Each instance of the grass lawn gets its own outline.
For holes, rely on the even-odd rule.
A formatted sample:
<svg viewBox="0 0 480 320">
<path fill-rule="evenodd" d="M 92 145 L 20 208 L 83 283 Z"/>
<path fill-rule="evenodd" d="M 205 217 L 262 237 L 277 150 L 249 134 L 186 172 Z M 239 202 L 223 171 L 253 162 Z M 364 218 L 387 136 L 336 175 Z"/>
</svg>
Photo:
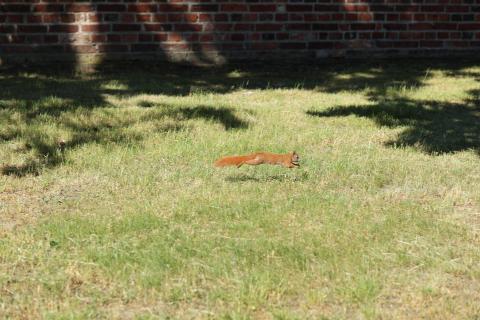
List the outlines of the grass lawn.
<svg viewBox="0 0 480 320">
<path fill-rule="evenodd" d="M 480 310 L 480 64 L 468 62 L 412 61 L 353 63 L 334 61 L 317 65 L 230 66 L 213 69 L 194 69 L 171 65 L 141 66 L 107 66 L 97 74 L 76 76 L 60 70 L 0 71 L 0 314 L 1 318 L 124 319 L 177 318 L 276 319 L 478 319 Z M 295 150 L 301 155 L 301 168 L 290 170 L 273 166 L 215 169 L 212 164 L 218 157 L 260 151 L 284 153 Z"/>
</svg>

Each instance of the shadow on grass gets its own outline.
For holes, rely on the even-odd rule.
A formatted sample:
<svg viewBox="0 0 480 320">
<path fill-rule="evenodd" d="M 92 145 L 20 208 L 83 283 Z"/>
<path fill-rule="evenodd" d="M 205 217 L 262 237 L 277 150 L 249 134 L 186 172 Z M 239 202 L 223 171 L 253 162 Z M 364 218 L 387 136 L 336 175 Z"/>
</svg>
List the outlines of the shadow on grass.
<svg viewBox="0 0 480 320">
<path fill-rule="evenodd" d="M 145 101 L 141 101 L 137 104 L 141 107 L 153 110 L 153 117 L 170 117 L 181 121 L 195 119 L 201 119 L 213 122 L 221 123 L 224 127 L 225 130 L 238 129 L 248 129 L 249 123 L 236 116 L 233 109 L 224 106 L 216 107 L 205 105 L 200 105 L 193 107 L 177 107 Z"/>
<path fill-rule="evenodd" d="M 432 61 L 412 68 L 401 63 L 395 69 L 391 64 L 378 69 L 373 68 L 371 72 L 357 73 L 359 82 L 364 81 L 363 87 L 369 100 L 372 104 L 361 106 L 356 105 L 335 107 L 324 111 L 310 110 L 305 113 L 310 116 L 323 117 L 343 117 L 352 115 L 371 119 L 378 125 L 392 128 L 399 127 L 405 127 L 404 131 L 400 133 L 396 140 L 388 141 L 386 146 L 411 146 L 425 153 L 434 155 L 469 150 L 473 150 L 480 155 L 480 90 L 472 90 L 468 92 L 468 98 L 460 103 L 453 103 L 430 100 L 416 100 L 397 96 L 391 92 L 400 89 L 417 89 L 424 85 L 433 72 L 440 71 L 451 77 L 471 77 L 476 81 L 480 81 L 480 71 L 472 71 L 471 67 L 478 67 L 478 63 L 458 62 L 449 63 Z M 335 83 L 330 89 L 344 86 L 347 89 L 355 89 L 347 83 L 354 83 L 344 77 Z M 411 72 L 409 76 L 404 71 Z"/>
<path fill-rule="evenodd" d="M 473 150 L 480 155 L 480 106 L 477 100 L 470 100 L 463 103 L 449 103 L 434 101 L 421 101 L 398 98 L 382 101 L 372 105 L 337 107 L 322 111 L 307 111 L 307 115 L 321 117 L 342 117 L 352 115 L 371 119 L 378 125 L 392 128 L 399 127 L 405 127 L 404 131 L 400 133 L 396 140 L 386 142 L 387 146 L 412 146 L 428 154 L 441 154 L 469 150 Z"/>
<path fill-rule="evenodd" d="M 480 77 L 479 73 L 464 70 L 477 65 L 476 61 L 461 61 L 449 62 L 430 60 L 400 60 L 389 61 L 353 63 L 342 60 L 333 60 L 326 63 L 319 62 L 297 63 L 282 64 L 273 62 L 268 64 L 257 62 L 245 64 L 232 64 L 220 67 L 207 68 L 166 63 L 124 63 L 120 65 L 112 63 L 103 64 L 94 75 L 83 77 L 64 71 L 60 68 L 41 68 L 0 72 L 0 87 L 5 90 L 0 95 L 4 98 L 36 99 L 52 95 L 62 98 L 71 98 L 83 104 L 104 104 L 103 94 L 130 96 L 145 94 L 179 96 L 185 96 L 195 93 L 226 93 L 241 89 L 261 90 L 268 89 L 293 89 L 318 90 L 334 93 L 347 90 L 360 90 L 369 89 L 373 98 L 383 95 L 387 89 L 394 87 L 421 87 L 436 69 L 453 76 Z M 25 89 L 19 98 L 19 86 Z M 104 86 L 109 82 L 113 86 Z"/>
<path fill-rule="evenodd" d="M 300 174 L 297 174 L 294 176 L 287 174 L 260 175 L 256 176 L 252 174 L 237 174 L 225 177 L 226 181 L 235 183 L 248 182 L 294 182 L 305 181 L 309 178 L 305 171 Z"/>
<path fill-rule="evenodd" d="M 0 172 L 4 175 L 10 175 L 20 177 L 28 175 L 39 175 L 44 168 L 50 168 L 60 165 L 65 159 L 67 152 L 77 147 L 88 144 L 121 144 L 138 145 L 147 133 L 143 130 L 135 130 L 134 126 L 150 124 L 150 132 L 169 132 L 183 130 L 183 125 L 172 123 L 163 123 L 160 119 L 153 117 L 141 123 L 135 118 L 107 117 L 103 114 L 81 113 L 80 115 L 72 114 L 64 114 L 61 118 L 47 117 L 46 123 L 35 121 L 33 129 L 28 128 L 29 121 L 17 125 L 20 129 L 16 131 L 12 130 L 4 141 L 13 140 L 22 140 L 22 146 L 15 151 L 27 155 L 27 160 L 20 164 L 7 164 L 0 167 Z M 43 133 L 43 128 L 50 129 L 47 122 L 56 121 L 55 126 L 69 138 L 63 140 L 60 133 Z M 90 122 L 84 122 L 82 117 L 86 117 Z"/>
</svg>

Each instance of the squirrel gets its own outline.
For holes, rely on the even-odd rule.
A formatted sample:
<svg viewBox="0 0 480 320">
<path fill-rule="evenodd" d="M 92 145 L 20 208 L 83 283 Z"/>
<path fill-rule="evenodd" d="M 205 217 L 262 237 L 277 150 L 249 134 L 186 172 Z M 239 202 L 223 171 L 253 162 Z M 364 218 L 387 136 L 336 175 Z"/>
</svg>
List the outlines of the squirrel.
<svg viewBox="0 0 480 320">
<path fill-rule="evenodd" d="M 249 155 L 239 156 L 230 156 L 221 158 L 215 161 L 214 165 L 218 167 L 231 166 L 236 165 L 239 169 L 243 164 L 254 165 L 266 164 L 277 165 L 281 165 L 287 168 L 291 168 L 300 167 L 299 163 L 300 159 L 297 153 L 295 151 L 285 154 L 277 154 L 265 152 L 261 152 L 253 153 Z"/>
</svg>

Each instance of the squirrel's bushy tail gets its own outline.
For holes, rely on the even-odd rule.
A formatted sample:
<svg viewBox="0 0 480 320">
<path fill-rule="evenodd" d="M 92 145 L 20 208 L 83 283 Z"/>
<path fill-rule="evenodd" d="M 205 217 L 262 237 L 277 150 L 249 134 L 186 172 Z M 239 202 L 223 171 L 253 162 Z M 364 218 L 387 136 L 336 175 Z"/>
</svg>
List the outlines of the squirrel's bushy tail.
<svg viewBox="0 0 480 320">
<path fill-rule="evenodd" d="M 217 160 L 214 164 L 216 167 L 233 166 L 238 166 L 245 163 L 244 162 L 249 159 L 245 159 L 249 156 L 231 156 L 227 157 L 224 157 Z"/>
</svg>

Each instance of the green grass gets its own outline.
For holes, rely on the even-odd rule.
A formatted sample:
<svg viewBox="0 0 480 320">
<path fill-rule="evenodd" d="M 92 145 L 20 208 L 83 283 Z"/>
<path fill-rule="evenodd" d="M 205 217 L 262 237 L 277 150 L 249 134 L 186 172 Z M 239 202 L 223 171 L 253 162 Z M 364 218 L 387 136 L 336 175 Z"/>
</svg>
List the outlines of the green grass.
<svg viewBox="0 0 480 320">
<path fill-rule="evenodd" d="M 480 108 L 480 65 L 467 62 L 398 62 L 305 66 L 234 66 L 212 69 L 193 69 L 167 65 L 107 67 L 97 74 L 84 76 L 52 71 L 2 71 L 0 78 L 0 311 L 1 317 L 59 319 L 110 318 L 337 319 L 404 319 L 419 318 L 472 319 L 480 317 Z M 292 170 L 270 166 L 217 169 L 211 165 L 220 156 L 261 151 L 285 153 L 296 150 L 301 156 L 301 168 Z"/>
</svg>

